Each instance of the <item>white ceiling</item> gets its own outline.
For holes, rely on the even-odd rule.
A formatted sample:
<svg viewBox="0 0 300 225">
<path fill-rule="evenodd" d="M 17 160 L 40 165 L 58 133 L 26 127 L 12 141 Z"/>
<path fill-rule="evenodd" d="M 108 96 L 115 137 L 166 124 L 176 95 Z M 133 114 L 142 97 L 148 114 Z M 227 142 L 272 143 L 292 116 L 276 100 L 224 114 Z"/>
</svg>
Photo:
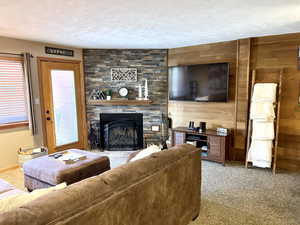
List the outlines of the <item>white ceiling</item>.
<svg viewBox="0 0 300 225">
<path fill-rule="evenodd" d="M 0 36 L 4 36 L 86 48 L 170 48 L 237 39 L 247 37 L 296 32 L 300 32 L 300 0 L 166 0 L 44 0 L 0 0 Z"/>
</svg>

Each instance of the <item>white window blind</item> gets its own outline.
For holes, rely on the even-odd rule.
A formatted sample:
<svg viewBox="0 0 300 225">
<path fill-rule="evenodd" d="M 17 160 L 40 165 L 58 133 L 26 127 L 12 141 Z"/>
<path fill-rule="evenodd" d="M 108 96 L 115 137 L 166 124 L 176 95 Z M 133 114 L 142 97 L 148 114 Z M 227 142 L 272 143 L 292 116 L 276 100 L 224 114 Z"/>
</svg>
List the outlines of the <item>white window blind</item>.
<svg viewBox="0 0 300 225">
<path fill-rule="evenodd" d="M 0 58 L 0 125 L 11 123 L 15 123 L 29 120 L 28 119 L 26 110 L 25 93 L 24 75 L 22 61 L 17 59 L 6 59 Z"/>
</svg>

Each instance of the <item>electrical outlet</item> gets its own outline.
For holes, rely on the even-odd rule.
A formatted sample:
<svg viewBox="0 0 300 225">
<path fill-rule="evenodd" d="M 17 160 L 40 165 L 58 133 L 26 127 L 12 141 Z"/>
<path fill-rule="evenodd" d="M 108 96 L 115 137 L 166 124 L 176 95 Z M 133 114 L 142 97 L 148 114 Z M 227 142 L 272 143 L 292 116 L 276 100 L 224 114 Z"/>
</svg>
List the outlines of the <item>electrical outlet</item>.
<svg viewBox="0 0 300 225">
<path fill-rule="evenodd" d="M 160 130 L 160 126 L 158 125 L 152 125 L 151 128 L 151 130 L 155 132 L 159 132 Z"/>
</svg>

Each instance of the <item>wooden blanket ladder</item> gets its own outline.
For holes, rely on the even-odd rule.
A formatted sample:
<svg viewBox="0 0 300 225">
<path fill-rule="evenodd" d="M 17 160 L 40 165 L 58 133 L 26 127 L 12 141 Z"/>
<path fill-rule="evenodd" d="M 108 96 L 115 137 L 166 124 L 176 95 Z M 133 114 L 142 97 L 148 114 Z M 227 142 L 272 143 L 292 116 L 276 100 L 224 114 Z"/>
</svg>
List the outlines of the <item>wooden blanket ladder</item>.
<svg viewBox="0 0 300 225">
<path fill-rule="evenodd" d="M 275 111 L 276 117 L 274 120 L 275 133 L 275 137 L 273 141 L 272 160 L 272 171 L 274 175 L 276 172 L 276 168 L 278 149 L 278 141 L 279 131 L 280 111 L 281 98 L 282 90 L 281 92 L 282 86 L 282 80 L 284 69 L 282 68 L 278 71 L 279 75 L 279 79 L 277 89 L 277 96 L 275 104 Z M 252 130 L 253 126 L 253 122 L 250 117 L 250 113 L 249 112 L 248 127 L 247 139 L 246 152 L 246 158 L 245 167 L 248 168 L 248 162 L 249 164 L 248 158 L 248 154 L 250 146 Z M 251 97 L 252 97 L 255 83 L 260 83 L 261 82 L 257 82 L 257 73 L 258 69 L 252 71 L 251 93 Z M 272 82 L 262 82 L 265 83 L 270 83 Z M 275 83 L 276 82 L 274 82 L 271 83 Z"/>
</svg>

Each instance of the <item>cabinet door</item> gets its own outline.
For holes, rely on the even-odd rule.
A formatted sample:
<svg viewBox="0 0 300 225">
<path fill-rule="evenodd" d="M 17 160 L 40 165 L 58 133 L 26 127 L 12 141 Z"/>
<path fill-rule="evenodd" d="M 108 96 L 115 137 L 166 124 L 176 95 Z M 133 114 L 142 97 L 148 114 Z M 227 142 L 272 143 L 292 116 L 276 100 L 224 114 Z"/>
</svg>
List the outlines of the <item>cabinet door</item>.
<svg viewBox="0 0 300 225">
<path fill-rule="evenodd" d="M 220 161 L 221 159 L 221 137 L 214 136 L 210 136 L 209 139 L 209 149 L 208 158 L 211 160 Z"/>
<path fill-rule="evenodd" d="M 185 142 L 185 133 L 183 132 L 179 132 L 175 131 L 173 134 L 173 145 L 184 144 Z"/>
</svg>

